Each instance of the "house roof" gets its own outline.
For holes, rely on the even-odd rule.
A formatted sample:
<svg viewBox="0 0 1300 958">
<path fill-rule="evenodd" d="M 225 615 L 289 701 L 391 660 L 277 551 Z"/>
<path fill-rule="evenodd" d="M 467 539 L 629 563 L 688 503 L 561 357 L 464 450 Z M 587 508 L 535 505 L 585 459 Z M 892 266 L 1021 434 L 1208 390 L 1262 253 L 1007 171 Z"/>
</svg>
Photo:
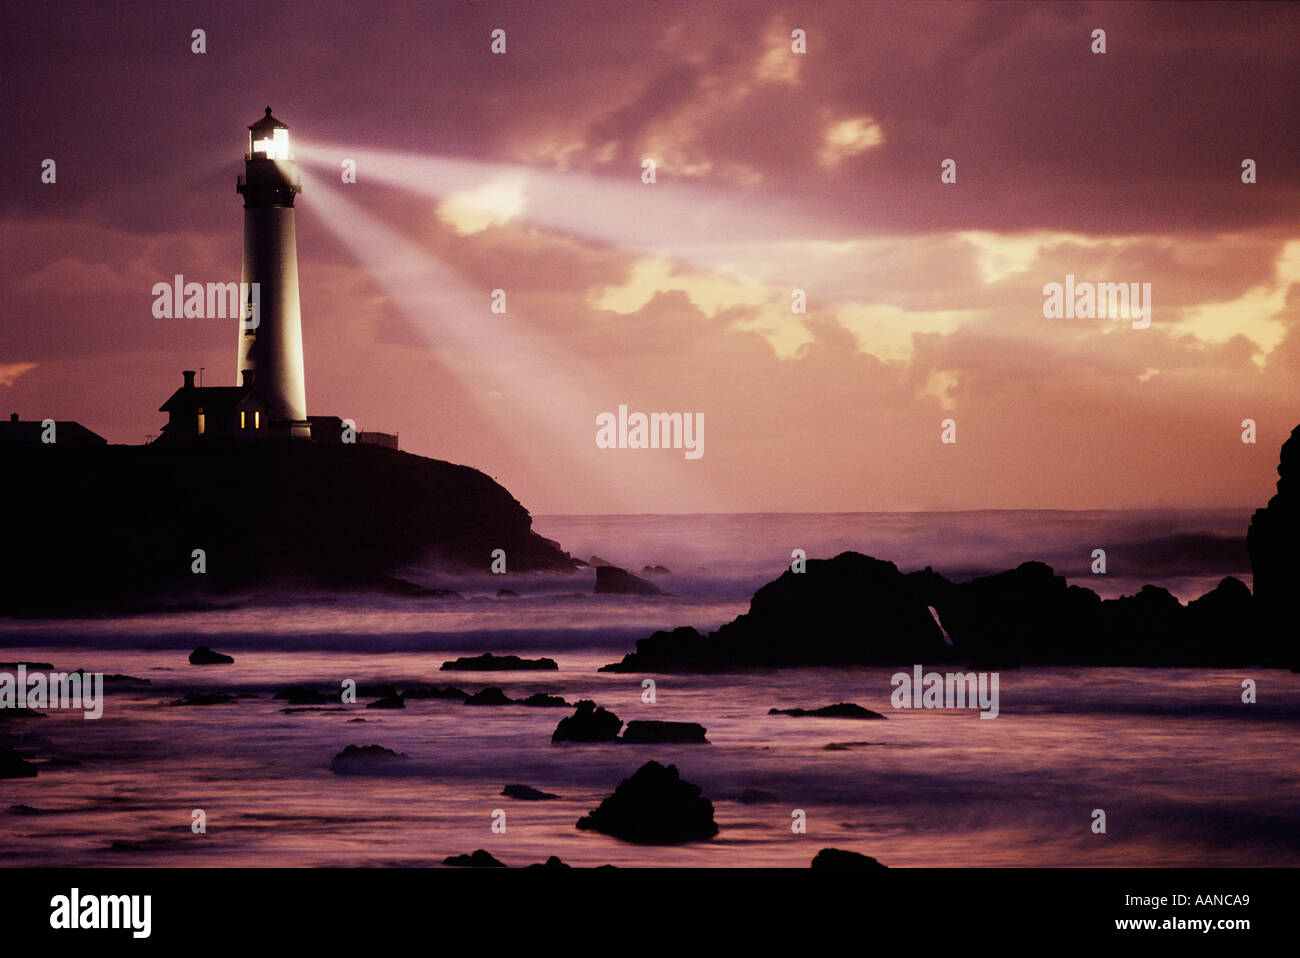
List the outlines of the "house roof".
<svg viewBox="0 0 1300 958">
<path fill-rule="evenodd" d="M 194 409 L 201 406 L 208 410 L 237 409 L 251 398 L 256 398 L 261 405 L 266 405 L 254 385 L 247 386 L 231 386 L 205 387 L 183 386 L 179 388 L 159 408 L 159 412 L 165 412 Z"/>
<path fill-rule="evenodd" d="M 39 420 L 24 421 L 8 419 L 0 421 L 0 442 L 40 443 L 44 428 L 43 421 Z M 55 437 L 57 442 L 76 442 L 107 443 L 107 440 L 75 421 L 55 421 Z"/>
</svg>

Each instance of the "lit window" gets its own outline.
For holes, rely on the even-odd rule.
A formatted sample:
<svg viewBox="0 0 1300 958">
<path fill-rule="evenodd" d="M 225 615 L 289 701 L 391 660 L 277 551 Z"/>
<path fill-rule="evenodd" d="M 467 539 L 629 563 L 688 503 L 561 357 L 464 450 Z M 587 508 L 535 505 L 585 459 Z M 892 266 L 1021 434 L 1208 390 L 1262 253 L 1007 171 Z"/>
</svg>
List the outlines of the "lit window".
<svg viewBox="0 0 1300 958">
<path fill-rule="evenodd" d="M 275 128 L 271 138 L 254 141 L 253 146 L 253 152 L 263 154 L 267 159 L 276 160 L 289 158 L 289 137 L 288 130 L 284 128 Z"/>
<path fill-rule="evenodd" d="M 202 407 L 200 407 L 197 412 L 197 435 L 203 435 L 205 431 L 205 416 Z"/>
<path fill-rule="evenodd" d="M 260 410 L 254 412 L 254 429 L 260 429 Z"/>
<path fill-rule="evenodd" d="M 240 429 L 247 429 L 246 420 L 246 412 L 242 410 L 240 412 Z"/>
</svg>

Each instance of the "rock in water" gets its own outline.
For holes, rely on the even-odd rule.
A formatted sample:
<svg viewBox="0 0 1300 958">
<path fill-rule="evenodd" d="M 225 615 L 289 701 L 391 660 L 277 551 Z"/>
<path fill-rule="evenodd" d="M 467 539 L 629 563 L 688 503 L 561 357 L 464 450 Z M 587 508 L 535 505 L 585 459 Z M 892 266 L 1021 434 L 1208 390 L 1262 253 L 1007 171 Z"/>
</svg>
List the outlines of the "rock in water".
<svg viewBox="0 0 1300 958">
<path fill-rule="evenodd" d="M 818 852 L 811 862 L 811 868 L 883 869 L 887 867 L 871 857 L 855 852 L 833 848 L 824 848 Z"/>
<path fill-rule="evenodd" d="M 543 863 L 536 863 L 525 866 L 528 868 L 540 868 L 563 869 L 567 869 L 572 867 L 556 856 L 552 855 Z"/>
<path fill-rule="evenodd" d="M 383 768 L 407 760 L 408 755 L 376 745 L 361 746 L 348 745 L 331 760 L 331 771 L 343 774 L 364 772 Z"/>
<path fill-rule="evenodd" d="M 651 720 L 636 720 L 628 723 L 620 741 L 639 744 L 654 743 L 688 743 L 709 744 L 706 735 L 706 729 L 698 723 Z"/>
<path fill-rule="evenodd" d="M 464 704 L 480 706 L 493 706 L 514 704 L 514 700 L 505 695 L 502 689 L 498 687 L 487 687 L 465 699 Z"/>
<path fill-rule="evenodd" d="M 1186 607 L 1165 589 L 1147 585 L 1135 595 L 1103 600 L 1093 591 L 1070 584 L 1042 562 L 1026 562 L 1014 569 L 954 584 L 929 568 L 905 575 L 893 564 L 848 551 L 828 560 L 809 559 L 804 573 L 788 571 L 755 592 L 748 611 L 706 636 L 686 626 L 637 640 L 636 650 L 600 672 L 679 672 L 816 665 L 927 663 L 967 663 L 976 670 L 1015 668 L 1021 664 L 1159 666 L 1300 665 L 1300 630 L 1288 630 L 1279 603 L 1286 590 L 1274 587 L 1273 619 L 1266 621 L 1234 579 Z M 1265 548 L 1266 531 L 1281 523 L 1280 493 L 1266 510 L 1256 514 L 1252 555 L 1291 586 L 1300 585 L 1300 571 L 1296 567 L 1300 530 L 1293 526 L 1275 556 Z"/>
<path fill-rule="evenodd" d="M 801 708 L 780 709 L 772 707 L 767 714 L 772 715 L 782 714 L 797 717 L 819 717 L 870 720 L 887 718 L 882 714 L 853 703 L 838 703 L 810 710 Z"/>
<path fill-rule="evenodd" d="M 563 697 L 550 695 L 546 693 L 537 692 L 521 700 L 516 700 L 518 704 L 535 707 L 571 707 L 569 703 Z"/>
<path fill-rule="evenodd" d="M 377 709 L 404 709 L 405 705 L 404 698 L 399 695 L 395 695 L 378 699 L 367 704 L 366 708 Z"/>
<path fill-rule="evenodd" d="M 444 860 L 445 865 L 456 867 L 473 867 L 480 868 L 484 867 L 499 868 L 507 867 L 484 849 L 480 849 L 469 855 L 448 856 Z"/>
<path fill-rule="evenodd" d="M 289 686 L 278 691 L 272 698 L 286 701 L 291 705 L 311 705 L 328 704 L 339 700 L 339 696 L 331 697 L 315 689 L 302 686 Z"/>
<path fill-rule="evenodd" d="M 565 742 L 606 742 L 615 740 L 624 723 L 615 714 L 595 705 L 593 700 L 579 700 L 574 715 L 561 719 L 552 736 L 552 743 Z"/>
<path fill-rule="evenodd" d="M 1247 536 L 1247 545 L 1253 572 L 1253 591 L 1264 630 L 1273 634 L 1282 646 L 1278 654 L 1282 664 L 1300 666 L 1300 630 L 1295 627 L 1296 612 L 1286 608 L 1300 587 L 1300 426 L 1296 426 L 1281 448 L 1278 470 L 1277 491 L 1265 507 L 1254 512 Z"/>
<path fill-rule="evenodd" d="M 167 704 L 174 706 L 209 706 L 236 703 L 236 696 L 227 693 L 215 692 L 211 693 L 199 692 L 191 692 L 182 698 L 171 701 Z"/>
<path fill-rule="evenodd" d="M 234 658 L 228 655 L 215 652 L 208 647 L 202 646 L 197 648 L 190 654 L 189 659 L 190 664 L 195 665 L 233 664 Z"/>
<path fill-rule="evenodd" d="M 663 594 L 662 590 L 655 584 L 630 573 L 623 569 L 612 565 L 598 566 L 595 589 L 596 594 L 627 594 L 658 595 Z"/>
<path fill-rule="evenodd" d="M 501 794 L 517 800 L 532 801 L 555 800 L 561 797 L 555 794 L 536 789 L 530 786 L 522 784 L 510 784 L 505 786 Z"/>
<path fill-rule="evenodd" d="M 416 699 L 457 699 L 463 702 L 470 697 L 469 693 L 455 687 L 427 686 L 414 686 L 403 690 L 403 698 Z"/>
<path fill-rule="evenodd" d="M 514 655 L 496 656 L 489 652 L 478 656 L 459 658 L 442 664 L 440 671 L 466 670 L 471 671 L 498 670 L 558 670 L 558 664 L 551 658 L 524 659 Z"/>
<path fill-rule="evenodd" d="M 894 564 L 849 551 L 828 560 L 809 559 L 805 573 L 786 570 L 779 578 L 761 587 L 754 595 L 748 611 L 704 638 L 691 627 L 656 633 L 637 642 L 635 652 L 601 670 L 614 672 L 707 670 L 743 666 L 874 664 L 941 661 L 949 652 L 917 581 L 904 576 Z"/>
<path fill-rule="evenodd" d="M 650 760 L 622 783 L 598 807 L 578 821 L 576 827 L 583 830 L 594 830 L 630 842 L 655 845 L 674 844 L 712 839 L 718 832 L 712 803 L 702 796 L 700 787 L 682 780 L 675 765 L 665 766 Z"/>
</svg>

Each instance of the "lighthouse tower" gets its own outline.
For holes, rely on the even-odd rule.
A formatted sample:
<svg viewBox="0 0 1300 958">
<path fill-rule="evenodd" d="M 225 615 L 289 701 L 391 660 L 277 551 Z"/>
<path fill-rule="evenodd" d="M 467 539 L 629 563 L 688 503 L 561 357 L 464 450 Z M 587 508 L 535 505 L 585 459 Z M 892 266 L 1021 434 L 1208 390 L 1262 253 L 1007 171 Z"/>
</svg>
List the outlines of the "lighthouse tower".
<svg viewBox="0 0 1300 958">
<path fill-rule="evenodd" d="M 268 105 L 265 116 L 250 126 L 245 175 L 237 179 L 237 191 L 243 196 L 245 209 L 241 289 L 245 291 L 245 315 L 240 322 L 237 382 L 252 383 L 267 403 L 267 418 L 271 433 L 302 438 L 310 438 L 310 424 L 307 417 L 295 226 L 293 204 L 302 187 L 289 148 L 288 126 L 274 118 Z"/>
</svg>

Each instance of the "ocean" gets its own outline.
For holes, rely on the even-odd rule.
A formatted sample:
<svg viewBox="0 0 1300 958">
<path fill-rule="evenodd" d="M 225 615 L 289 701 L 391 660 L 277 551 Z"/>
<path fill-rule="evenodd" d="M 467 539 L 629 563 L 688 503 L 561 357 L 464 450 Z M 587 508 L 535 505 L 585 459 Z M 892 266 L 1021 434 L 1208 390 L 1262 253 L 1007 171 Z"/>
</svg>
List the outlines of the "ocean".
<svg viewBox="0 0 1300 958">
<path fill-rule="evenodd" d="M 407 579 L 459 590 L 462 599 L 318 594 L 242 596 L 214 608 L 75 620 L 0 620 L 0 661 L 49 661 L 57 669 L 135 675 L 149 684 L 111 683 L 101 720 L 65 710 L 1 721 L 0 743 L 34 751 L 38 777 L 0 780 L 0 862 L 7 865 L 429 865 L 482 847 L 512 867 L 557 856 L 574 865 L 805 866 L 823 846 L 856 850 L 890 865 L 1300 865 L 1300 771 L 1294 759 L 1300 726 L 1300 675 L 1275 670 L 1026 668 L 1000 673 L 1000 715 L 990 722 L 967 710 L 896 710 L 890 705 L 892 667 L 782 669 L 702 675 L 654 675 L 655 702 L 643 702 L 643 675 L 598 673 L 653 630 L 688 625 L 710 630 L 745 610 L 753 590 L 785 569 L 795 548 L 816 559 L 852 549 L 960 579 L 1037 558 L 1108 597 L 1151 583 L 1192 599 L 1230 573 L 1250 583 L 1244 540 L 1248 509 L 1192 512 L 1036 512 L 538 517 L 534 527 L 580 558 L 600 557 L 634 571 L 661 564 L 669 574 L 645 573 L 670 596 L 595 596 L 593 573 L 450 577 L 431 566 L 405 569 Z M 568 708 L 466 706 L 455 700 L 409 700 L 403 710 L 366 709 L 363 704 L 287 712 L 273 692 L 290 684 L 337 688 L 344 681 L 501 687 L 514 699 L 538 692 L 594 700 L 623 718 L 700 722 L 711 745 L 550 744 L 551 733 Z M 674 764 L 713 801 L 720 832 L 711 842 L 645 847 L 575 828 L 576 820 L 649 759 Z M 443 661 L 486 652 L 556 658 L 558 672 L 439 672 Z M 409 758 L 369 774 L 336 774 L 330 758 L 349 745 L 382 745 Z M 887 715 L 883 722 L 769 715 L 770 707 L 814 706 L 852 701 Z M 191 667 L 186 657 L 199 644 L 232 654 L 234 665 Z M 231 693 L 232 704 L 180 707 L 167 704 L 193 691 Z M 518 801 L 500 794 L 515 782 L 560 795 L 551 801 Z M 1107 575 L 1090 572 L 1097 548 L 1107 551 Z M 1242 680 L 1256 681 L 1258 702 L 1242 703 Z M 191 828 L 201 808 L 207 831 Z M 1107 831 L 1093 831 L 1100 808 Z"/>
</svg>

